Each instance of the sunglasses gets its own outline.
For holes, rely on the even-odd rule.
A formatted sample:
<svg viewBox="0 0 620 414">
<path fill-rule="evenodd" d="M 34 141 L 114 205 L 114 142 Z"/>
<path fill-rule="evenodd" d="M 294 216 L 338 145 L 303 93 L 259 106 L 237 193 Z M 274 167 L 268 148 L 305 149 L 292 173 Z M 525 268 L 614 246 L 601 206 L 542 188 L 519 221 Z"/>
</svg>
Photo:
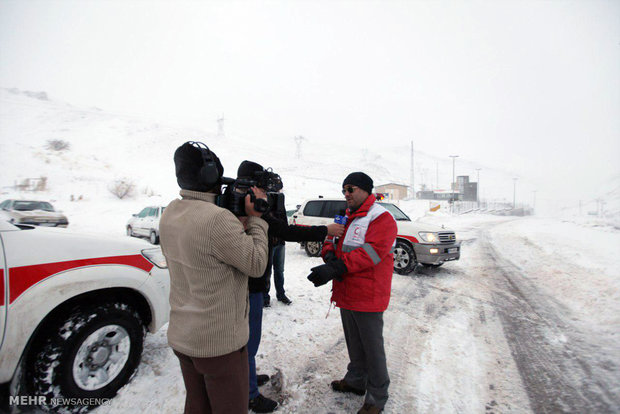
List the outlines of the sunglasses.
<svg viewBox="0 0 620 414">
<path fill-rule="evenodd" d="M 344 187 L 342 191 L 342 193 L 344 196 L 347 192 L 351 194 L 352 193 L 359 187 L 352 186 L 348 186 L 350 187 Z"/>
</svg>

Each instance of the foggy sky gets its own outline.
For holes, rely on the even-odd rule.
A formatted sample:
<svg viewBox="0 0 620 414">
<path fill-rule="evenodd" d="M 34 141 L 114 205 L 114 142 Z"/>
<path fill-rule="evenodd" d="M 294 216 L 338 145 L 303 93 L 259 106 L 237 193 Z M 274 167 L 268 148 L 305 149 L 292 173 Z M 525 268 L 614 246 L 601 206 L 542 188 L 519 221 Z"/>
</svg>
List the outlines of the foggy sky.
<svg viewBox="0 0 620 414">
<path fill-rule="evenodd" d="M 620 152 L 620 1 L 605 1 L 347 2 L 309 0 L 301 2 L 208 2 L 94 1 L 0 1 L 0 86 L 45 91 L 53 98 L 77 105 L 96 106 L 106 110 L 145 115 L 161 122 L 180 122 L 215 131 L 217 118 L 224 114 L 227 133 L 253 137 L 278 145 L 298 134 L 324 146 L 329 157 L 329 140 L 349 142 L 353 148 L 378 148 L 382 145 L 407 145 L 412 139 L 416 148 L 438 156 L 457 154 L 464 159 L 502 168 L 533 180 L 538 191 L 575 191 L 593 197 L 601 185 L 620 170 L 616 160 Z"/>
</svg>

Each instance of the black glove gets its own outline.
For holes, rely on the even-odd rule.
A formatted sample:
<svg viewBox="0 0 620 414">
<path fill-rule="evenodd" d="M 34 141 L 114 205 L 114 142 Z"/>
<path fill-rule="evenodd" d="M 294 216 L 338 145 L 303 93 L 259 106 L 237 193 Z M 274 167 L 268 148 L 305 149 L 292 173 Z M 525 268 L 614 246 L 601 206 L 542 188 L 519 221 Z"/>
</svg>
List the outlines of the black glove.
<svg viewBox="0 0 620 414">
<path fill-rule="evenodd" d="M 316 287 L 323 285 L 333 279 L 342 280 L 342 275 L 347 272 L 346 266 L 342 260 L 337 259 L 322 265 L 311 268 L 312 273 L 307 277 Z"/>
<path fill-rule="evenodd" d="M 324 259 L 325 263 L 328 263 L 335 260 L 339 260 L 338 259 L 334 251 L 330 250 L 325 254 Z"/>
</svg>

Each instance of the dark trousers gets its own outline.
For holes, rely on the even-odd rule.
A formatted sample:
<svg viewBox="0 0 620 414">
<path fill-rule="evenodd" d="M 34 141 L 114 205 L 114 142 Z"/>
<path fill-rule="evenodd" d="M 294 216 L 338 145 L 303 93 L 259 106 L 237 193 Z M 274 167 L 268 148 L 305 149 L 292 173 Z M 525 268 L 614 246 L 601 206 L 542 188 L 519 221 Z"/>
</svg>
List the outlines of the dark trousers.
<svg viewBox="0 0 620 414">
<path fill-rule="evenodd" d="M 250 307 L 249 316 L 249 330 L 248 353 L 249 379 L 249 399 L 253 399 L 257 397 L 259 393 L 257 382 L 256 366 L 255 359 L 260 343 L 262 331 L 263 297 L 263 293 L 261 292 L 249 294 Z M 247 401 L 248 394 L 244 397 Z"/>
<path fill-rule="evenodd" d="M 340 311 L 346 343 L 350 361 L 344 379 L 352 387 L 366 390 L 365 403 L 369 403 L 383 409 L 388 398 L 388 389 L 390 382 L 387 368 L 383 337 L 383 312 L 360 312 L 347 310 L 341 308 Z"/>
<path fill-rule="evenodd" d="M 272 248 L 272 254 L 271 261 L 273 264 L 273 268 L 274 282 L 276 290 L 276 295 L 277 299 L 281 299 L 285 296 L 284 281 L 285 246 L 284 244 L 280 245 L 277 245 Z M 267 300 L 271 299 L 269 293 L 271 285 L 271 277 L 272 269 L 269 267 L 266 280 L 267 286 L 263 297 Z"/>
<path fill-rule="evenodd" d="M 173 351 L 179 360 L 186 390 L 186 396 L 184 414 L 225 413 L 247 414 L 248 410 L 248 357 L 247 346 L 242 349 L 222 356 L 207 358 L 200 358 L 190 357 L 179 352 Z"/>
</svg>

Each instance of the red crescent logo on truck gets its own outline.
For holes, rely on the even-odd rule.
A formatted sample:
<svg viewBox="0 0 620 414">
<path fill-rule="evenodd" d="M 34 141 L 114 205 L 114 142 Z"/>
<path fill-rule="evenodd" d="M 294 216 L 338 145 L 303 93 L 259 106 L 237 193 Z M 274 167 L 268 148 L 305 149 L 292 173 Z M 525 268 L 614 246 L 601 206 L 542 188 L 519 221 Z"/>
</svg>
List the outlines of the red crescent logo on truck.
<svg viewBox="0 0 620 414">
<path fill-rule="evenodd" d="M 53 275 L 70 270 L 82 267 L 101 265 L 124 265 L 134 267 L 142 270 L 148 273 L 155 266 L 147 260 L 141 254 L 135 255 L 93 258 L 49 263 L 27 266 L 15 267 L 9 269 L 9 280 L 10 294 L 9 303 L 13 303 L 22 293 L 35 284 Z"/>
</svg>

